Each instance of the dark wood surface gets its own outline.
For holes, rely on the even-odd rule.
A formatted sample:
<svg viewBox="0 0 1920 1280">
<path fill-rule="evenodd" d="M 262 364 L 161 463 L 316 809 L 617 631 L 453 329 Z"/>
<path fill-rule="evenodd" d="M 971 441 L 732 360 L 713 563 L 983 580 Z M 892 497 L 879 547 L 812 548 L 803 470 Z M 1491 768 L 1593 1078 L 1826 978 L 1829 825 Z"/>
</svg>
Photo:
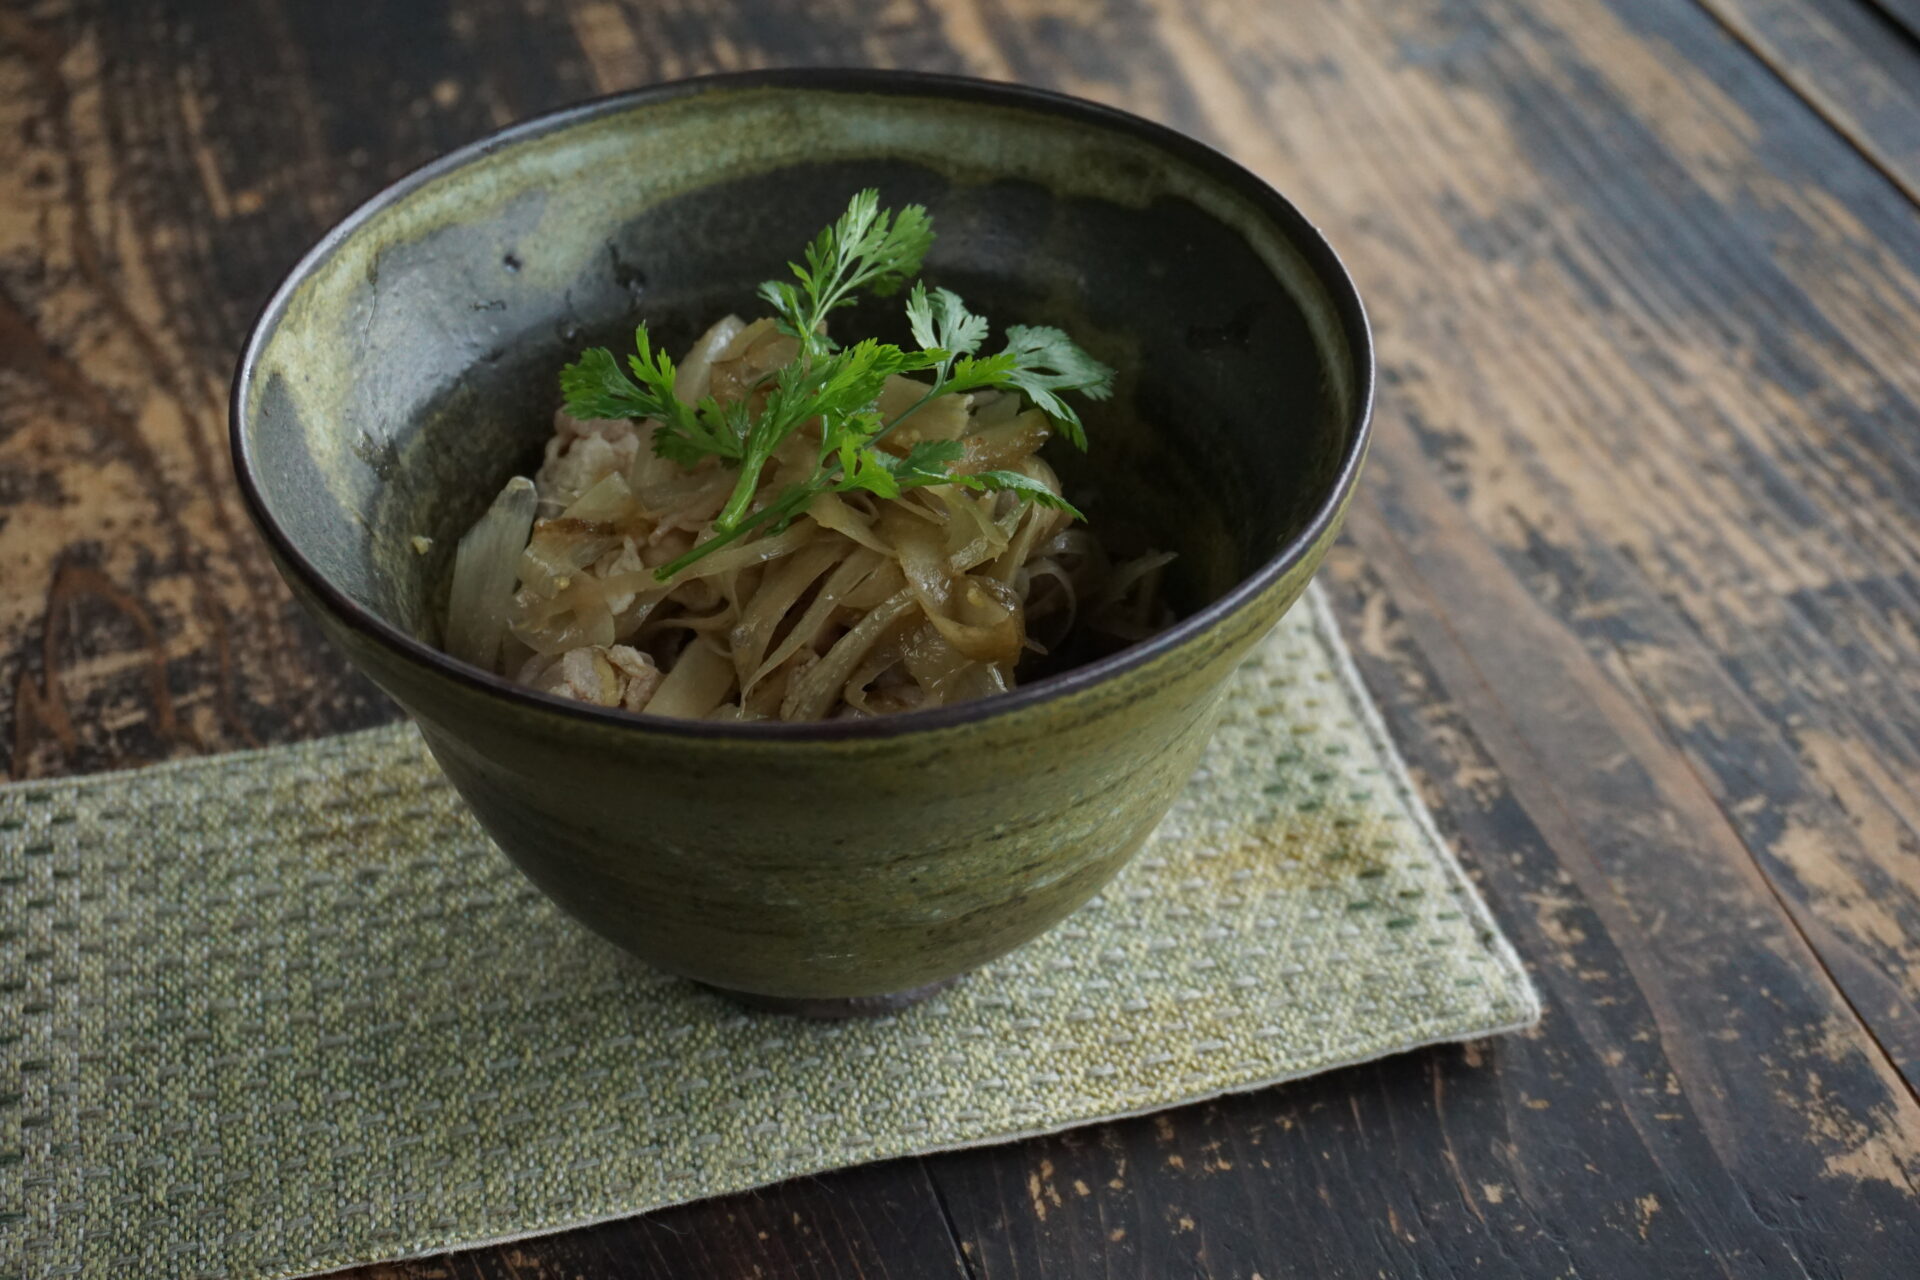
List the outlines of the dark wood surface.
<svg viewBox="0 0 1920 1280">
<path fill-rule="evenodd" d="M 362 1277 L 647 1277 L 1920 1276 L 1920 211 L 1920 42 L 1912 0 L 1377 0 L 1285 5 L 1251 0 L 780 0 L 416 0 L 381 7 L 268 0 L 0 4 L 0 761 L 15 778 L 94 770 L 333 732 L 395 715 L 296 615 L 242 514 L 224 460 L 223 391 L 243 328 L 276 279 L 331 221 L 405 169 L 498 125 L 596 92 L 718 68 L 855 62 L 954 70 L 1049 85 L 1138 110 L 1216 142 L 1289 192 L 1343 249 L 1377 321 L 1383 376 L 1378 445 L 1348 535 L 1324 575 L 1363 668 L 1434 807 L 1542 985 L 1549 1012 L 1534 1034 L 1404 1057 L 1214 1104 L 1002 1147 L 856 1169 L 534 1242 L 360 1273 Z"/>
</svg>

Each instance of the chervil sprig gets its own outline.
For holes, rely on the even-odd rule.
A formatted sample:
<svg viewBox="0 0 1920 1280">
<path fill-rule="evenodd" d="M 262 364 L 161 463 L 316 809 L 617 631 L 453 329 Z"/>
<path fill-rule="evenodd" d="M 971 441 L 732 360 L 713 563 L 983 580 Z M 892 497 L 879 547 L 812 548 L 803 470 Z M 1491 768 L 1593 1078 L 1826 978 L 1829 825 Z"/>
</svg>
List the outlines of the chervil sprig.
<svg viewBox="0 0 1920 1280">
<path fill-rule="evenodd" d="M 971 356 L 988 335 L 989 325 L 985 318 L 969 311 L 956 293 L 944 288 L 936 288 L 929 294 L 924 285 L 916 282 L 905 306 L 912 338 L 925 350 L 938 353 L 936 383 L 946 383 L 956 359 Z"/>
<path fill-rule="evenodd" d="M 745 404 L 721 405 L 710 395 L 691 407 L 676 396 L 676 368 L 665 352 L 654 352 L 646 326 L 636 328 L 636 353 L 627 359 L 633 376 L 621 370 L 615 357 L 605 348 L 590 348 L 561 372 L 561 389 L 567 412 L 580 419 L 652 419 L 659 423 L 651 443 L 656 454 L 690 467 L 707 455 L 735 461 L 744 457 L 751 420 Z"/>
<path fill-rule="evenodd" d="M 839 424 L 866 413 L 892 374 L 926 367 L 927 357 L 868 339 L 843 350 L 808 361 L 796 360 L 781 369 L 768 393 L 761 414 L 747 428 L 738 481 L 727 505 L 715 520 L 715 528 L 723 534 L 736 530 L 759 486 L 761 474 L 779 446 L 803 424 L 817 417 L 823 421 L 823 437 L 836 431 Z"/>
<path fill-rule="evenodd" d="M 653 420 L 655 453 L 689 468 L 710 457 L 740 469 L 733 491 L 714 523 L 714 534 L 656 573 L 661 580 L 757 529 L 782 527 L 822 493 L 863 491 L 891 500 L 914 488 L 950 483 L 978 491 L 1000 491 L 1080 517 L 1078 510 L 1046 485 L 1016 471 L 957 472 L 966 446 L 954 440 L 919 441 L 901 457 L 879 447 L 884 438 L 941 396 L 991 389 L 1024 395 L 1084 451 L 1087 444 L 1082 420 L 1062 394 L 1073 391 L 1099 401 L 1111 393 L 1113 372 L 1054 327 L 1010 326 L 1001 352 L 980 356 L 990 325 L 950 290 L 914 283 L 905 313 L 917 352 L 868 339 L 842 349 L 825 335 L 826 316 L 851 302 L 857 290 L 890 295 L 916 274 L 933 238 L 931 220 L 920 206 L 906 206 L 897 215 L 879 208 L 877 191 L 854 196 L 844 214 L 807 246 L 804 264 L 789 264 L 796 282 L 767 281 L 759 293 L 776 310 L 779 328 L 799 340 L 799 353 L 761 388 L 757 410 L 745 399 L 722 405 L 710 395 L 689 406 L 677 396 L 675 367 L 640 325 L 627 373 L 605 348 L 590 349 L 561 373 L 566 410 L 575 417 Z M 803 426 L 817 421 L 820 443 L 815 473 L 753 508 L 765 469 L 781 445 Z M 888 421 L 878 412 L 876 401 L 890 376 L 930 369 L 934 378 L 917 400 Z"/>
<path fill-rule="evenodd" d="M 1111 395 L 1113 371 L 1078 347 L 1061 329 L 1042 326 L 1009 326 L 1007 347 L 997 358 L 1008 362 L 988 372 L 979 368 L 985 361 L 972 362 L 976 369 L 969 371 L 964 360 L 955 370 L 956 382 L 970 373 L 981 379 L 981 384 L 1020 390 L 1038 408 L 1061 425 L 1072 444 L 1084 451 L 1087 447 L 1084 427 L 1075 409 L 1058 394 L 1071 390 L 1097 402 Z"/>
<path fill-rule="evenodd" d="M 1035 406 L 1059 423 L 1070 441 L 1083 451 L 1087 446 L 1083 425 L 1075 409 L 1056 393 L 1074 390 L 1096 401 L 1111 395 L 1113 371 L 1081 349 L 1060 329 L 1041 326 L 1009 326 L 1006 349 L 987 358 L 973 356 L 989 331 L 986 319 L 968 311 L 959 296 L 946 289 L 935 289 L 930 296 L 917 283 L 906 308 L 914 340 L 938 357 L 936 383 L 928 397 L 986 388 L 1011 389 L 1025 393 Z"/>
<path fill-rule="evenodd" d="M 801 340 L 803 356 L 835 349 L 823 328 L 828 313 L 853 301 L 853 295 L 862 288 L 878 296 L 889 296 L 917 274 L 934 237 L 930 218 L 922 205 L 908 205 L 895 214 L 879 208 L 877 190 L 867 189 L 856 194 L 835 224 L 822 230 L 805 251 L 805 264 L 788 263 L 798 282 L 768 281 L 760 285 L 760 296 L 775 308 L 782 330 Z"/>
<path fill-rule="evenodd" d="M 906 490 L 940 484 L 954 484 L 977 491 L 1009 491 L 1039 505 L 1067 512 L 1078 518 L 1084 518 L 1077 508 L 1044 484 L 1020 472 L 999 470 L 963 474 L 949 469 L 965 452 L 961 440 L 918 441 L 903 458 L 868 446 L 841 446 L 839 474 L 818 491 L 850 492 L 863 489 L 885 499 L 899 498 Z"/>
</svg>

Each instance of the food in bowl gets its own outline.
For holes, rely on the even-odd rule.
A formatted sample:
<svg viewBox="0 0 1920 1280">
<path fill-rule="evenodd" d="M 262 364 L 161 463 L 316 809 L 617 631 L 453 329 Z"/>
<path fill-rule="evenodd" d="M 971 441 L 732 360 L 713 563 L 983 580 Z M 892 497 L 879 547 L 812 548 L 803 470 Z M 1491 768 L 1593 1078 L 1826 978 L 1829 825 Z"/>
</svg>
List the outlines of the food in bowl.
<svg viewBox="0 0 1920 1280">
<path fill-rule="evenodd" d="M 1330 246 L 1284 197 L 1222 156 L 1144 120 L 1020 87 L 894 72 L 783 70 L 657 87 L 580 105 L 480 141 L 390 188 L 331 232 L 274 296 L 243 353 L 232 396 L 234 458 L 243 493 L 293 591 L 350 663 L 411 713 L 445 774 L 504 853 L 565 912 L 651 964 L 756 1002 L 813 1014 L 894 1007 L 1039 935 L 1101 890 L 1156 827 L 1201 757 L 1234 669 L 1300 595 L 1335 537 L 1365 453 L 1374 369 L 1363 306 Z M 459 540 L 512 473 L 536 474 L 558 368 L 644 317 L 676 356 L 728 310 L 751 316 L 754 289 L 867 186 L 934 211 L 939 232 L 926 274 L 998 320 L 1055 323 L 1117 369 L 1111 407 L 1088 408 L 1091 451 L 1051 444 L 1045 456 L 1113 551 L 1134 531 L 1179 554 L 1164 587 L 1179 617 L 1149 638 L 998 695 L 897 715 L 749 723 L 636 714 L 539 692 L 445 652 L 446 592 Z M 896 335 L 898 298 L 832 314 L 836 336 Z M 449 911 L 471 908 L 456 885 L 444 889 Z"/>
<path fill-rule="evenodd" d="M 714 322 L 676 365 L 640 325 L 626 370 L 610 350 L 593 347 L 562 372 L 563 403 L 537 476 L 513 476 L 456 548 L 444 638 L 449 654 L 547 693 L 648 714 L 738 721 L 855 718 L 929 708 L 1005 692 L 1028 670 L 1114 650 L 1172 621 L 1158 585 L 1172 554 L 1152 551 L 1118 562 L 1088 527 L 1039 449 L 1056 434 L 1085 450 L 1085 427 L 1066 395 L 1105 399 L 1114 374 L 1055 327 L 1009 326 L 1002 351 L 981 355 L 990 326 L 953 292 L 915 281 L 934 232 L 924 207 L 885 211 L 869 188 L 790 265 L 795 280 L 766 281 L 759 292 L 774 314 L 748 322 L 731 313 Z M 891 296 L 913 281 L 904 306 L 913 346 L 834 340 L 826 322 L 860 292 Z"/>
</svg>

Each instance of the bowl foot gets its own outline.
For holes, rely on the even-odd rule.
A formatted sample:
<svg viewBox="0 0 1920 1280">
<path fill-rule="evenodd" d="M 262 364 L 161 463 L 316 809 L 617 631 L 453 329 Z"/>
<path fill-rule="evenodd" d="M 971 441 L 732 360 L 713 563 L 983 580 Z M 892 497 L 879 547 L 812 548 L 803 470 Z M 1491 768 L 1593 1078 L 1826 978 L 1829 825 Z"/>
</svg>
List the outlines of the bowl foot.
<svg viewBox="0 0 1920 1280">
<path fill-rule="evenodd" d="M 702 987 L 735 1002 L 757 1009 L 805 1018 L 829 1020 L 880 1016 L 902 1010 L 958 982 L 961 978 L 957 976 L 912 989 L 872 996 L 834 998 L 782 997 L 741 991 L 700 983 Z"/>
</svg>

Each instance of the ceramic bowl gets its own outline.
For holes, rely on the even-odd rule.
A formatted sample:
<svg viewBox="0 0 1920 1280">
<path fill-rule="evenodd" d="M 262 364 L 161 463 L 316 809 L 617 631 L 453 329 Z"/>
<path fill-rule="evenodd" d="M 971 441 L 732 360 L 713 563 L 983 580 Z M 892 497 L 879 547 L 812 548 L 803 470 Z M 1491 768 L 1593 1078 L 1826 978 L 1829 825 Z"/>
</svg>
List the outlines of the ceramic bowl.
<svg viewBox="0 0 1920 1280">
<path fill-rule="evenodd" d="M 1334 536 L 1363 457 L 1373 381 L 1364 309 L 1335 254 L 1295 207 L 1242 168 L 1191 139 L 1119 111 L 1031 89 L 910 73 L 792 71 L 706 78 L 593 101 L 507 129 L 406 177 L 352 214 L 300 262 L 266 307 L 243 352 L 232 398 L 232 445 L 243 491 L 286 579 L 335 644 L 412 715 L 443 770 L 505 853 L 569 914 L 654 965 L 739 995 L 815 1013 L 871 1008 L 989 962 L 1058 922 L 1108 882 L 1153 829 L 1197 763 L 1230 671 L 1300 594 Z M 535 467 L 555 409 L 557 369 L 591 342 L 627 343 L 641 318 L 676 352 L 720 313 L 758 314 L 752 292 L 867 185 L 888 205 L 925 203 L 939 232 L 924 273 L 997 323 L 1058 323 L 1120 372 L 1116 400 L 1089 415 L 1092 452 L 1050 454 L 1096 526 L 1144 528 L 1177 553 L 1177 625 L 1148 641 L 991 699 L 887 718 L 784 724 L 698 723 L 599 709 L 528 690 L 448 657 L 435 646 L 452 547 L 509 476 Z M 897 299 L 844 325 L 901 330 Z"/>
</svg>

